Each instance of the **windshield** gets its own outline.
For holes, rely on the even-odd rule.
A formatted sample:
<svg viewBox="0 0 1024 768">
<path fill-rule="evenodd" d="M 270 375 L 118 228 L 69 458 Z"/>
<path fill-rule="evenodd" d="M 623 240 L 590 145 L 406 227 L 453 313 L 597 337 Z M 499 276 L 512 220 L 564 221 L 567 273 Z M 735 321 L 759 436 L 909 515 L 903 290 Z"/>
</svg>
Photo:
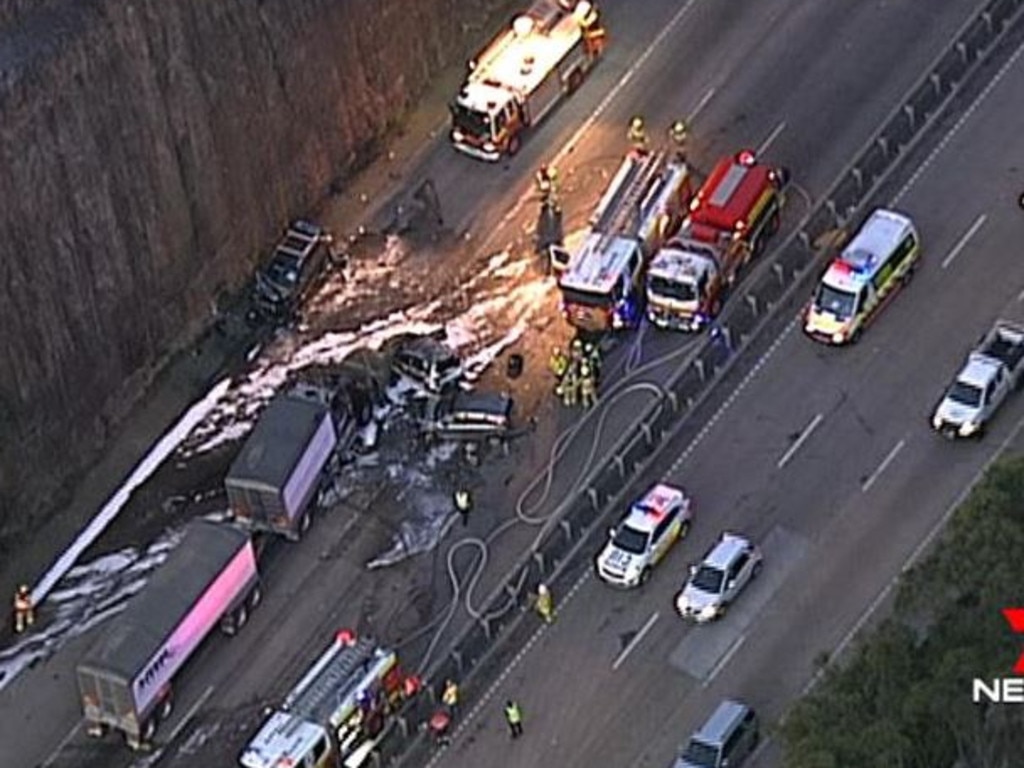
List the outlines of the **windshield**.
<svg viewBox="0 0 1024 768">
<path fill-rule="evenodd" d="M 483 140 L 490 140 L 492 136 L 492 122 L 489 115 L 469 109 L 458 104 L 451 104 L 450 109 L 453 128 L 467 134 Z"/>
<path fill-rule="evenodd" d="M 631 554 L 641 554 L 645 552 L 647 544 L 647 534 L 625 526 L 621 526 L 616 532 L 613 542 L 616 547 Z"/>
<path fill-rule="evenodd" d="M 717 764 L 718 751 L 712 746 L 693 738 L 688 744 L 682 756 L 684 760 L 702 768 L 716 768 Z"/>
<path fill-rule="evenodd" d="M 294 286 L 298 280 L 299 268 L 297 260 L 280 255 L 274 258 L 268 266 L 266 272 L 266 276 L 271 282 L 279 287 L 287 289 Z"/>
<path fill-rule="evenodd" d="M 959 404 L 971 407 L 976 407 L 981 404 L 982 396 L 982 391 L 980 388 L 962 381 L 956 381 L 951 388 L 948 394 L 948 398 Z"/>
<path fill-rule="evenodd" d="M 568 304 L 573 304 L 603 308 L 610 308 L 612 305 L 612 299 L 610 294 L 593 292 L 563 286 L 561 288 L 564 301 Z"/>
<path fill-rule="evenodd" d="M 673 280 L 658 276 L 650 276 L 647 283 L 649 291 L 654 295 L 677 301 L 696 301 L 698 297 L 696 287 L 693 283 Z"/>
<path fill-rule="evenodd" d="M 714 594 L 720 594 L 724 574 L 721 570 L 706 565 L 702 565 L 693 577 L 691 581 L 692 586 L 702 591 Z"/>
<path fill-rule="evenodd" d="M 814 306 L 819 311 L 831 312 L 837 319 L 843 320 L 848 319 L 854 314 L 856 302 L 856 294 L 834 288 L 821 282 L 814 300 Z"/>
</svg>

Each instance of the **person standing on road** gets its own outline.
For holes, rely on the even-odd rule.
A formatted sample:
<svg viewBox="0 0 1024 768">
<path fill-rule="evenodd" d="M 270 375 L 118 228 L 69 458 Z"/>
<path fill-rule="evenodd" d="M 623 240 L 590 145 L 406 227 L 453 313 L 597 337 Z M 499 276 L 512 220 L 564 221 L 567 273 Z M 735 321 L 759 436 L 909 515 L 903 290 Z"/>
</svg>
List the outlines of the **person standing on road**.
<svg viewBox="0 0 1024 768">
<path fill-rule="evenodd" d="M 522 712 L 520 706 L 514 700 L 507 700 L 504 711 L 506 720 L 509 728 L 511 738 L 514 739 L 522 735 L 523 731 L 522 720 Z"/>
<path fill-rule="evenodd" d="M 573 407 L 577 404 L 578 392 L 578 380 L 575 367 L 571 365 L 563 377 L 560 385 L 563 405 L 566 407 Z"/>
<path fill-rule="evenodd" d="M 447 709 L 452 716 L 454 716 L 458 707 L 459 701 L 459 689 L 457 684 L 453 680 L 448 679 L 445 684 L 441 699 L 442 703 Z"/>
<path fill-rule="evenodd" d="M 585 359 L 591 369 L 595 382 L 595 386 L 599 385 L 601 366 L 601 356 L 600 351 L 597 345 L 592 343 L 587 343 L 584 348 Z"/>
<path fill-rule="evenodd" d="M 549 366 L 556 380 L 556 394 L 562 394 L 557 391 L 559 386 L 569 367 L 569 359 L 565 352 L 559 347 L 554 347 L 549 362 Z"/>
<path fill-rule="evenodd" d="M 593 374 L 588 364 L 584 363 L 581 367 L 579 388 L 580 392 L 580 403 L 586 410 L 596 404 L 596 386 Z"/>
<path fill-rule="evenodd" d="M 473 507 L 472 498 L 468 490 L 462 489 L 457 489 L 454 494 L 454 502 L 456 510 L 462 518 L 462 523 L 464 527 L 468 526 L 469 517 Z"/>
<path fill-rule="evenodd" d="M 14 606 L 14 632 L 19 635 L 34 625 L 34 607 L 29 587 L 23 584 L 18 589 L 15 594 L 13 602 Z"/>
<path fill-rule="evenodd" d="M 542 583 L 538 587 L 538 592 L 536 598 L 535 608 L 542 619 L 545 623 L 550 624 L 554 622 L 554 611 L 553 598 L 548 586 Z"/>
</svg>

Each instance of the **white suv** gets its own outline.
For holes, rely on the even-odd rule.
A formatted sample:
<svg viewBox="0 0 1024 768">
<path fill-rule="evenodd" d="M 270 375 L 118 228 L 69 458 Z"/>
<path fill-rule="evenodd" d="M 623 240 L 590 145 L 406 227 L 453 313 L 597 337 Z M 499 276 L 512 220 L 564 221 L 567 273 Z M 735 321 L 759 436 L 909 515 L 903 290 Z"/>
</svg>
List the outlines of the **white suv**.
<svg viewBox="0 0 1024 768">
<path fill-rule="evenodd" d="M 676 606 L 681 616 L 702 623 L 710 621 L 724 614 L 727 604 L 731 603 L 749 582 L 758 575 L 762 566 L 763 557 L 759 549 L 744 537 L 724 532 L 699 565 L 691 565 L 689 578 L 676 599 Z"/>
<path fill-rule="evenodd" d="M 676 540 L 686 535 L 692 519 L 691 502 L 682 489 L 659 483 L 651 488 L 642 498 L 635 502 L 618 526 L 610 531 L 609 541 L 596 559 L 597 574 L 602 580 L 610 584 L 623 587 L 634 587 L 646 581 L 653 567 L 667 552 Z"/>
</svg>

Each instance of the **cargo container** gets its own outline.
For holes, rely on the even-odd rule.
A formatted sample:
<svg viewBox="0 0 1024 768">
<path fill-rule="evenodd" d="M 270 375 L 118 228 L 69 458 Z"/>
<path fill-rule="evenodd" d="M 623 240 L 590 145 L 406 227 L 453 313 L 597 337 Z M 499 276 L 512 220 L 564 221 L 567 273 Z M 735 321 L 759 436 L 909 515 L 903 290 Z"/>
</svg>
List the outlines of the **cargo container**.
<svg viewBox="0 0 1024 768">
<path fill-rule="evenodd" d="M 121 730 L 129 747 L 137 750 L 152 739 L 160 721 L 169 716 L 172 705 L 172 680 L 218 623 L 226 634 L 234 634 L 246 621 L 251 610 L 258 604 L 261 595 L 256 553 L 249 533 L 230 525 L 197 520 L 190 523 L 181 542 L 121 614 L 113 620 L 76 668 L 77 678 L 88 733 L 99 737 L 108 729 Z"/>
<path fill-rule="evenodd" d="M 353 420 L 346 415 L 334 412 L 328 404 L 326 394 L 311 387 L 279 394 L 263 412 L 226 476 L 225 485 L 230 511 L 235 520 L 251 530 L 270 532 L 296 541 L 308 530 L 319 491 L 337 462 L 342 435 L 347 436 L 354 431 Z"/>
</svg>

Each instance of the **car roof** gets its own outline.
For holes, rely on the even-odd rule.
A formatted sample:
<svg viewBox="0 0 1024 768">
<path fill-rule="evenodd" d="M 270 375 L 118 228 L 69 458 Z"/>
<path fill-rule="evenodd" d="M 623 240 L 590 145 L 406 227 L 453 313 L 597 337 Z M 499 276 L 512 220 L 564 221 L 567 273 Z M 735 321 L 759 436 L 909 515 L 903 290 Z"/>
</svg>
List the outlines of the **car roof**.
<svg viewBox="0 0 1024 768">
<path fill-rule="evenodd" d="M 721 569 L 726 567 L 735 560 L 739 553 L 749 546 L 750 542 L 744 537 L 726 532 L 722 534 L 719 540 L 704 559 L 704 564 Z"/>
<path fill-rule="evenodd" d="M 453 410 L 496 412 L 506 413 L 511 407 L 512 400 L 510 396 L 504 393 L 472 390 L 474 391 L 461 391 L 454 395 L 451 402 L 451 406 Z"/>
<path fill-rule="evenodd" d="M 983 389 L 993 380 L 998 369 L 998 365 L 992 360 L 977 357 L 971 355 L 966 364 L 957 377 L 957 381 Z"/>
<path fill-rule="evenodd" d="M 663 520 L 668 508 L 674 501 L 684 498 L 685 494 L 681 489 L 665 484 L 657 484 L 650 489 L 640 498 L 633 503 L 623 522 L 630 528 L 646 532 L 650 532 Z"/>
<path fill-rule="evenodd" d="M 721 702 L 714 712 L 694 735 L 696 739 L 713 744 L 719 744 L 727 739 L 731 732 L 750 710 L 746 705 L 734 700 L 726 700 Z"/>
</svg>

